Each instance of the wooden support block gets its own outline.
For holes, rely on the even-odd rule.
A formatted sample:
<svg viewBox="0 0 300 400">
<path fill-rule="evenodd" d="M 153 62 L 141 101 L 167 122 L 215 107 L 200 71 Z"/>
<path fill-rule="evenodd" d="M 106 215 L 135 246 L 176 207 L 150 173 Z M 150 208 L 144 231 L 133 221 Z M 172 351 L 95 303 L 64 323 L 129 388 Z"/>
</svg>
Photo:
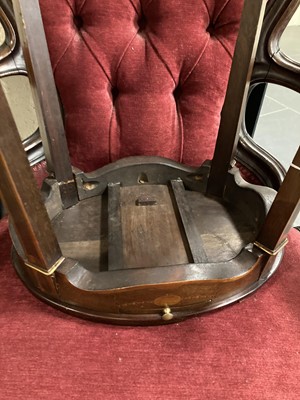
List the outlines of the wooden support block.
<svg viewBox="0 0 300 400">
<path fill-rule="evenodd" d="M 127 268 L 137 268 L 163 266 L 185 264 L 190 261 L 187 254 L 179 223 L 178 222 L 167 185 L 144 185 L 121 187 L 121 193 L 123 238 L 124 252 L 124 263 Z"/>
<path fill-rule="evenodd" d="M 187 240 L 192 256 L 194 263 L 204 263 L 208 261 L 199 232 L 194 220 L 193 215 L 190 208 L 185 196 L 185 189 L 183 183 L 181 179 L 173 180 L 172 179 L 171 184 L 172 188 L 178 209 L 182 222 Z"/>
</svg>

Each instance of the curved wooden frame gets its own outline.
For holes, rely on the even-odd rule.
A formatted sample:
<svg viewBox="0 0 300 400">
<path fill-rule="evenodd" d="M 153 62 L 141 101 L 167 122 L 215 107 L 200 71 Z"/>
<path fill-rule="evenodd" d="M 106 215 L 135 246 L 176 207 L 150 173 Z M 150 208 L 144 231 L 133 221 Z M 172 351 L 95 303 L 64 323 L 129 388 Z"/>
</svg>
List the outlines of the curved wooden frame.
<svg viewBox="0 0 300 400">
<path fill-rule="evenodd" d="M 19 75 L 28 76 L 23 54 L 18 35 L 11 2 L 7 0 L 2 0 L 0 8 L 0 23 L 2 23 L 6 37 L 5 43 L 0 48 L 0 79 L 9 76 Z M 29 162 L 32 166 L 45 159 L 45 156 L 40 135 L 39 129 L 31 134 L 32 135 L 23 141 L 24 150 L 26 151 Z"/>
<path fill-rule="evenodd" d="M 0 6 L 0 21 L 4 30 L 5 35 L 5 39 L 3 43 L 0 46 L 0 61 L 4 59 L 10 55 L 13 51 L 16 45 L 16 35 L 12 25 L 10 21 L 6 15 L 3 9 Z"/>
<path fill-rule="evenodd" d="M 257 85 L 261 84 L 270 83 L 279 84 L 295 91 L 300 92 L 300 78 L 299 80 L 300 67 L 299 63 L 291 59 L 280 50 L 279 44 L 281 36 L 289 21 L 300 4 L 300 0 L 269 0 L 267 6 L 253 69 L 248 98 Z M 258 166 L 258 174 L 262 182 L 278 190 L 286 173 L 285 169 L 278 160 L 263 149 L 249 136 L 245 125 L 243 123 L 241 133 L 239 151 L 236 158 L 245 165 L 252 171 L 254 171 L 254 166 Z M 261 160 L 265 160 L 263 167 L 265 171 L 260 170 Z M 256 118 L 257 119 L 259 115 L 259 109 Z"/>
<path fill-rule="evenodd" d="M 12 4 L 10 0 L 1 0 L 0 15 L 0 22 L 2 23 L 6 37 L 5 43 L 1 46 L 0 51 L 0 78 L 3 77 L 13 75 L 27 75 L 27 71 L 17 31 L 15 19 L 12 7 Z"/>
<path fill-rule="evenodd" d="M 269 39 L 268 44 L 268 48 L 269 56 L 280 66 L 286 69 L 296 73 L 300 74 L 300 62 L 291 58 L 282 51 L 280 47 L 280 40 L 284 31 L 295 12 L 298 8 L 300 4 L 300 0 L 294 0 L 289 3 L 287 7 L 284 11 L 272 32 Z"/>
</svg>

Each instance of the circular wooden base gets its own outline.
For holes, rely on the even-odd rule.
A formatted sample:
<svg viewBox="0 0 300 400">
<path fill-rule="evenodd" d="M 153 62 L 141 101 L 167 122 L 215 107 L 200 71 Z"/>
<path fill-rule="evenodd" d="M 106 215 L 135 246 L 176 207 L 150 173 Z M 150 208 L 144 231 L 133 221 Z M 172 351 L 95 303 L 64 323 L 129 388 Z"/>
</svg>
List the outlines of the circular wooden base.
<svg viewBox="0 0 300 400">
<path fill-rule="evenodd" d="M 283 251 L 277 255 L 270 270 L 267 275 L 263 277 L 242 291 L 224 300 L 209 305 L 205 307 L 191 309 L 173 312 L 174 317 L 170 320 L 162 320 L 163 312 L 158 312 L 151 314 L 130 314 L 108 313 L 103 313 L 83 308 L 70 304 L 64 303 L 54 298 L 49 297 L 34 286 L 24 273 L 24 265 L 22 261 L 18 256 L 15 250 L 13 252 L 13 264 L 18 275 L 30 292 L 39 299 L 43 301 L 51 306 L 71 315 L 85 319 L 106 323 L 121 325 L 156 325 L 176 323 L 192 317 L 197 316 L 203 313 L 215 310 L 234 303 L 243 299 L 257 290 L 272 277 L 280 264 L 283 255 Z"/>
<path fill-rule="evenodd" d="M 55 181 L 48 181 L 50 189 L 47 194 L 46 205 L 65 260 L 51 275 L 45 275 L 24 263 L 22 250 L 13 232 L 15 248 L 13 260 L 17 272 L 30 291 L 46 302 L 69 313 L 85 318 L 118 324 L 165 324 L 177 321 L 233 303 L 256 290 L 274 273 L 282 257 L 282 252 L 276 256 L 268 256 L 252 245 L 268 209 L 266 197 L 269 201 L 273 194 L 268 189 L 246 184 L 240 177 L 238 171 L 229 172 L 223 199 L 212 198 L 206 195 L 206 186 L 209 168 L 206 164 L 197 170 L 162 159 L 134 158 L 113 164 L 90 174 L 77 173 L 77 184 L 80 202 L 65 210 L 60 200 L 58 186 Z"/>
</svg>

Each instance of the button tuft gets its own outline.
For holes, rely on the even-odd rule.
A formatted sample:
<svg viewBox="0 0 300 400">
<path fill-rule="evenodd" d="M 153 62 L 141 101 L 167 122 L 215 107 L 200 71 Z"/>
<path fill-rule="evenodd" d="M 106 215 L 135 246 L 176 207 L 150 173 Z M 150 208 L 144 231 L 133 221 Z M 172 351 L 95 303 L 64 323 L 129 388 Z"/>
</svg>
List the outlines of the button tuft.
<svg viewBox="0 0 300 400">
<path fill-rule="evenodd" d="M 144 15 L 142 14 L 138 20 L 137 24 L 138 22 L 139 31 L 144 31 L 146 27 L 147 21 Z"/>
<path fill-rule="evenodd" d="M 83 24 L 83 19 L 81 15 L 74 15 L 73 20 L 74 24 L 79 31 L 82 28 Z"/>
<path fill-rule="evenodd" d="M 181 86 L 179 85 L 174 89 L 173 94 L 174 97 L 177 101 L 180 97 L 182 92 Z"/>
<path fill-rule="evenodd" d="M 210 23 L 206 30 L 211 36 L 214 34 L 215 30 L 215 26 L 211 23 Z"/>
<path fill-rule="evenodd" d="M 119 94 L 119 91 L 117 87 L 113 87 L 111 90 L 113 104 L 115 103 L 117 98 Z"/>
</svg>

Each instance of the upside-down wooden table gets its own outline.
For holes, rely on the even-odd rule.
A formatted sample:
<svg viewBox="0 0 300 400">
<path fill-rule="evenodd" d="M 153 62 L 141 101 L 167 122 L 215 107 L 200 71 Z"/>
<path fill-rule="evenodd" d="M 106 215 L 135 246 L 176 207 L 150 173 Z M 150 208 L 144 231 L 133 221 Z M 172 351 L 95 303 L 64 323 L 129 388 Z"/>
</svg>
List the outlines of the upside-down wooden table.
<svg viewBox="0 0 300 400">
<path fill-rule="evenodd" d="M 72 167 L 69 160 L 61 113 L 54 82 L 37 1 L 14 1 L 15 12 L 30 80 L 34 90 L 38 115 L 48 166 L 49 176 L 44 183 L 41 196 L 37 188 L 4 94 L 0 90 L 0 112 L 3 117 L 0 127 L 0 192 L 11 220 L 11 235 L 14 243 L 13 262 L 20 277 L 28 288 L 40 298 L 61 309 L 86 318 L 122 324 L 155 324 L 172 322 L 234 302 L 256 290 L 274 273 L 280 262 L 289 230 L 300 208 L 300 148 L 277 195 L 274 190 L 245 183 L 232 162 L 234 156 L 250 77 L 266 1 L 246 0 L 213 160 L 197 168 L 188 167 L 166 159 L 155 157 L 131 157 L 111 164 L 91 173 L 85 173 Z"/>
</svg>

